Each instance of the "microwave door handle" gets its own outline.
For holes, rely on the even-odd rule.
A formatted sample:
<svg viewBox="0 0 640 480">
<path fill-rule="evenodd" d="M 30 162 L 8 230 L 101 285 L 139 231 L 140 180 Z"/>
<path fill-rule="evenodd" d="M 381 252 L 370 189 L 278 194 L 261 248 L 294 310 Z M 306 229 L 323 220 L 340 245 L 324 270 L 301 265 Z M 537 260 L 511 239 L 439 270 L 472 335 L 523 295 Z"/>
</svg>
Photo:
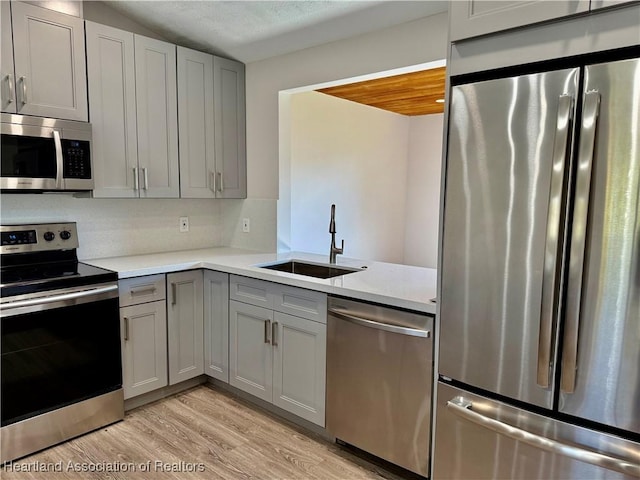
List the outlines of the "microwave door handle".
<svg viewBox="0 0 640 480">
<path fill-rule="evenodd" d="M 53 135 L 56 153 L 56 189 L 63 189 L 62 181 L 63 183 L 63 153 L 60 134 L 59 130 L 53 130 Z"/>
<path fill-rule="evenodd" d="M 559 255 L 559 237 L 561 233 L 560 225 L 563 220 L 563 208 L 567 182 L 566 168 L 569 139 L 569 133 L 572 125 L 573 97 L 569 95 L 561 95 L 559 99 L 556 126 L 556 132 L 553 150 L 551 182 L 547 223 L 547 236 L 545 244 L 545 258 L 542 283 L 542 296 L 538 345 L 537 384 L 543 388 L 548 388 L 551 383 L 551 355 L 553 340 L 553 330 L 557 313 L 557 307 Z"/>
<path fill-rule="evenodd" d="M 584 97 L 584 104 L 581 128 L 574 202 L 568 276 L 567 302 L 563 343 L 561 378 L 561 392 L 571 393 L 575 391 L 579 326 L 586 245 L 586 241 L 591 179 L 592 168 L 594 155 L 597 121 L 600 103 L 600 93 L 594 90 L 586 93 Z"/>
</svg>

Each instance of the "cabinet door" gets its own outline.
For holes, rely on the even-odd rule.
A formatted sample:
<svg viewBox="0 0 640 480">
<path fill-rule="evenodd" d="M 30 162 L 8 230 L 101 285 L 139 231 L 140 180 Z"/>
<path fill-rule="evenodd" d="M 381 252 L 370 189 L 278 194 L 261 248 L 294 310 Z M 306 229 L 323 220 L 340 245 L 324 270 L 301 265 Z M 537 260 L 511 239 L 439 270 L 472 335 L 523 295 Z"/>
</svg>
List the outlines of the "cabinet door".
<svg viewBox="0 0 640 480">
<path fill-rule="evenodd" d="M 84 37 L 84 25 L 82 19 L 21 2 L 11 2 L 17 101 L 17 112 L 23 114 L 83 121 L 88 121 L 88 115 Z"/>
<path fill-rule="evenodd" d="M 149 303 L 120 308 L 122 338 L 123 374 L 123 380 L 124 398 L 127 399 L 163 387 L 167 385 L 167 378 L 166 309 L 164 300 Z"/>
<path fill-rule="evenodd" d="M 216 197 L 221 198 L 246 198 L 246 166 L 245 69 L 244 64 L 231 60 L 218 57 L 214 57 L 213 65 L 214 73 L 215 149 L 216 177 Z"/>
<path fill-rule="evenodd" d="M 271 402 L 273 389 L 272 382 L 272 362 L 271 327 L 273 319 L 273 311 L 263 308 L 234 301 L 229 302 L 229 336 L 230 384 L 238 388 L 266 401 Z"/>
<path fill-rule="evenodd" d="M 325 423 L 326 346 L 326 325 L 316 322 L 282 313 L 275 312 L 272 330 L 274 359 L 273 364 L 273 404 L 323 427 Z"/>
<path fill-rule="evenodd" d="M 14 70 L 13 47 L 10 6 L 10 2 L 3 0 L 0 4 L 0 13 L 1 29 L 0 34 L 1 38 L 0 77 L 1 84 L 0 85 L 0 108 L 2 112 L 16 113 L 16 108 L 14 83 L 15 79 Z"/>
<path fill-rule="evenodd" d="M 554 1 L 536 0 L 524 2 L 519 0 L 489 1 L 483 0 L 466 0 L 449 2 L 450 41 L 455 41 L 523 26 L 587 11 L 589 10 L 589 0 L 562 0 Z"/>
<path fill-rule="evenodd" d="M 140 196 L 144 198 L 179 198 L 177 101 L 176 78 L 176 49 L 175 45 L 141 36 L 135 34 L 135 65 L 138 147 L 138 159 L 140 170 Z"/>
<path fill-rule="evenodd" d="M 205 374 L 229 383 L 229 276 L 225 273 L 210 271 L 204 271 L 204 364 Z"/>
<path fill-rule="evenodd" d="M 204 373 L 203 310 L 203 270 L 167 274 L 167 281 L 168 341 L 169 363 L 169 384 L 172 385 L 197 376 Z"/>
<path fill-rule="evenodd" d="M 133 182 L 138 176 L 137 140 L 136 123 L 134 46 L 134 37 L 132 33 L 87 21 L 86 32 L 88 90 L 93 137 L 92 150 L 95 184 L 92 196 L 107 198 L 138 197 L 138 185 Z"/>
<path fill-rule="evenodd" d="M 185 198 L 215 198 L 215 163 L 214 140 L 213 66 L 213 56 L 208 54 L 178 46 L 177 51 L 179 149 L 180 169 L 180 197 Z"/>
</svg>

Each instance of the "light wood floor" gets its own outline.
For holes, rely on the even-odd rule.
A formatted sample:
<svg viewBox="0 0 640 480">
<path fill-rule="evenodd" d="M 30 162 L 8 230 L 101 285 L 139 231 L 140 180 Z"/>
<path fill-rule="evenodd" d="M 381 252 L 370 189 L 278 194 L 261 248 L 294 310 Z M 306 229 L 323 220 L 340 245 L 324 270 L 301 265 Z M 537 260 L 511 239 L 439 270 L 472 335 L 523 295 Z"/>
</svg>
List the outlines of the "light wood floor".
<svg viewBox="0 0 640 480">
<path fill-rule="evenodd" d="M 22 466 L 39 467 L 41 471 L 25 472 L 6 467 L 0 471 L 0 477 L 7 480 L 46 479 L 226 479 L 395 479 L 399 477 L 354 455 L 314 434 L 310 434 L 298 427 L 227 393 L 203 385 L 174 396 L 130 411 L 123 421 L 14 462 Z M 42 472 L 43 466 L 57 466 L 62 466 L 62 472 Z M 122 471 L 110 472 L 103 471 L 115 468 Z M 102 472 L 85 470 L 99 468 Z"/>
</svg>

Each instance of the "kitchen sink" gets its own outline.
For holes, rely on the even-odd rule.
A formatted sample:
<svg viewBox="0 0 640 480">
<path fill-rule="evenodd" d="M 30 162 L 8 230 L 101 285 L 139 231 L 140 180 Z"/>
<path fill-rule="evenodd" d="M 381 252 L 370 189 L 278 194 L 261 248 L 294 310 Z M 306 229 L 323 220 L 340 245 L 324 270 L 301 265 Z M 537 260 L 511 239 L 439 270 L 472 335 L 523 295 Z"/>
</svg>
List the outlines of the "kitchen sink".
<svg viewBox="0 0 640 480">
<path fill-rule="evenodd" d="M 324 279 L 361 271 L 363 269 L 331 265 L 312 263 L 294 259 L 288 261 L 266 265 L 258 265 L 262 268 L 290 273 Z"/>
</svg>

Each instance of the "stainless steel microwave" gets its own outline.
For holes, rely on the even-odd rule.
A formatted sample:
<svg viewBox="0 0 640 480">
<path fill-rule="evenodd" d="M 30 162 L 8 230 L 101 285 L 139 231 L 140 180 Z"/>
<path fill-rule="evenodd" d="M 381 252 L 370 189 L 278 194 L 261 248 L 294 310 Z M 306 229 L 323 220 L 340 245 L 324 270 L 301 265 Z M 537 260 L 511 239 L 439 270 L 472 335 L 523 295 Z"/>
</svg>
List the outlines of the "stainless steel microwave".
<svg viewBox="0 0 640 480">
<path fill-rule="evenodd" d="M 90 123 L 10 114 L 2 113 L 0 126 L 1 160 L 0 190 L 7 191 L 85 191 L 94 189 L 91 151 L 92 132 Z"/>
</svg>

